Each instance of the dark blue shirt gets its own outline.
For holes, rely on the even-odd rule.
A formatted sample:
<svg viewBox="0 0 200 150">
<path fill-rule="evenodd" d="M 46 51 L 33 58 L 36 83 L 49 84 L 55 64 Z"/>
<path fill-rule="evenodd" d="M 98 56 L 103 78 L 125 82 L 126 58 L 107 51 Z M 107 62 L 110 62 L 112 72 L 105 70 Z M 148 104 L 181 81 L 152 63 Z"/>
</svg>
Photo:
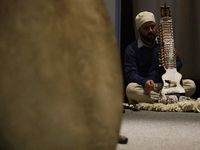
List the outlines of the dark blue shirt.
<svg viewBox="0 0 200 150">
<path fill-rule="evenodd" d="M 147 80 L 153 80 L 155 84 L 156 83 L 162 82 L 162 76 L 165 72 L 165 70 L 163 67 L 159 67 L 158 54 L 159 46 L 156 42 L 153 47 L 150 48 L 143 45 L 143 46 L 139 48 L 138 45 L 138 41 L 134 41 L 126 48 L 125 55 L 125 60 L 124 64 L 125 70 L 125 77 L 128 83 L 134 82 L 144 86 Z M 180 59 L 177 55 L 177 63 L 176 61 L 177 67 L 177 71 L 181 70 L 182 64 Z"/>
</svg>

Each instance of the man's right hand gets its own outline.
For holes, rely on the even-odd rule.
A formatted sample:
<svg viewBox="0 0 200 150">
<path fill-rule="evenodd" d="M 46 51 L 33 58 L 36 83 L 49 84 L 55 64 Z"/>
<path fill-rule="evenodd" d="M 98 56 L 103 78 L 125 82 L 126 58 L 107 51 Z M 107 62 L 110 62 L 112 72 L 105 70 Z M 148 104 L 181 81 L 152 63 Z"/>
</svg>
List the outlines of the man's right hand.
<svg viewBox="0 0 200 150">
<path fill-rule="evenodd" d="M 147 80 L 145 84 L 145 90 L 148 94 L 149 93 L 154 90 L 154 81 L 152 80 Z"/>
</svg>

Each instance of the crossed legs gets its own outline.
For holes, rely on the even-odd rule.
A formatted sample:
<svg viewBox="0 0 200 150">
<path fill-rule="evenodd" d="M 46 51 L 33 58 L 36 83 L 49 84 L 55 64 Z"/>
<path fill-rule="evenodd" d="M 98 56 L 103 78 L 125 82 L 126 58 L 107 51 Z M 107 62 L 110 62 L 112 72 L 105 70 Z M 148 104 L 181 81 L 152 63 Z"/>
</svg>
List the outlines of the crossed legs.
<svg viewBox="0 0 200 150">
<path fill-rule="evenodd" d="M 129 103 L 133 104 L 143 102 L 150 103 L 154 103 L 156 101 L 160 99 L 160 92 L 162 88 L 162 83 L 155 83 L 155 89 L 149 93 L 145 92 L 143 86 L 136 83 L 130 83 L 126 88 L 126 94 L 129 101 Z M 185 90 L 185 95 L 188 97 L 192 96 L 195 92 L 196 88 L 194 81 L 193 81 L 189 79 L 184 79 L 183 81 L 182 79 L 183 87 Z"/>
</svg>

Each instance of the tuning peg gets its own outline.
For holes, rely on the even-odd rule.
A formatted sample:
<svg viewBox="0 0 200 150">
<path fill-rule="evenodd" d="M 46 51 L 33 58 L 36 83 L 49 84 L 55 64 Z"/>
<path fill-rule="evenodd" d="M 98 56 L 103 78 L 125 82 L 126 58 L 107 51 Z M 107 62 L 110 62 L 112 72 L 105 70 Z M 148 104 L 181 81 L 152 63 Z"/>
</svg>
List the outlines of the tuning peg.
<svg viewBox="0 0 200 150">
<path fill-rule="evenodd" d="M 160 55 L 165 54 L 160 50 L 158 50 L 158 54 Z"/>
</svg>

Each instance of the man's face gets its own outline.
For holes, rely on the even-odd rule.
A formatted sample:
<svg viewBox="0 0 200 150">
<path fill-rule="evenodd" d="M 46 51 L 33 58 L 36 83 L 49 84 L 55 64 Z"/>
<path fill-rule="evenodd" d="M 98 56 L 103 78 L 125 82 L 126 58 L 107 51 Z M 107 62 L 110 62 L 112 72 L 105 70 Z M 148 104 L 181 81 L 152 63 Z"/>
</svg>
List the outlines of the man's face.
<svg viewBox="0 0 200 150">
<path fill-rule="evenodd" d="M 156 37 L 156 24 L 154 22 L 150 21 L 145 23 L 139 28 L 139 30 L 141 38 L 147 42 L 154 42 L 154 41 Z"/>
</svg>

